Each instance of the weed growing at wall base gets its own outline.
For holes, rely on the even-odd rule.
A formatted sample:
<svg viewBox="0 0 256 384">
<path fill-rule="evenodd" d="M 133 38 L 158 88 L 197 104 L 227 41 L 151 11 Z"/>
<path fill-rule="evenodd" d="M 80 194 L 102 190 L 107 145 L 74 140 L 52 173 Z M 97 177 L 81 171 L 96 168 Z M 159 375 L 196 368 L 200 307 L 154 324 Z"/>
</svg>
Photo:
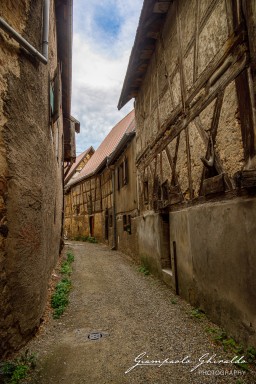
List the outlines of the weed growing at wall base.
<svg viewBox="0 0 256 384">
<path fill-rule="evenodd" d="M 218 328 L 207 328 L 206 331 L 212 335 L 214 341 L 219 344 L 222 345 L 225 351 L 231 351 L 240 357 L 240 356 L 244 356 L 245 359 L 247 363 L 240 363 L 236 364 L 238 367 L 246 371 L 249 370 L 249 365 L 256 365 L 256 349 L 253 347 L 249 347 L 246 349 L 241 345 L 236 342 L 232 337 L 228 337 L 227 333 L 223 330 Z"/>
<path fill-rule="evenodd" d="M 96 238 L 95 237 L 87 236 L 75 236 L 74 239 L 76 241 L 80 241 L 87 242 L 85 241 L 92 243 L 96 243 L 98 242 Z"/>
<path fill-rule="evenodd" d="M 198 308 L 194 308 L 191 312 L 190 314 L 192 318 L 193 317 L 197 319 L 202 319 L 206 316 L 205 315 L 204 311 Z"/>
<path fill-rule="evenodd" d="M 70 252 L 68 253 L 67 254 L 67 258 L 63 262 L 61 266 L 61 274 L 64 275 L 61 281 L 56 285 L 55 290 L 52 296 L 51 301 L 51 305 L 54 310 L 53 315 L 54 318 L 57 319 L 62 315 L 69 302 L 69 293 L 71 289 L 71 281 L 69 277 L 71 275 L 72 269 L 71 265 L 74 260 L 74 255 Z"/>
<path fill-rule="evenodd" d="M 5 384 L 18 384 L 24 382 L 25 379 L 27 379 L 32 369 L 34 369 L 36 365 L 35 360 L 35 354 L 29 354 L 28 349 L 24 355 L 18 358 L 11 361 L 0 362 L 0 383 Z"/>
<path fill-rule="evenodd" d="M 139 268 L 139 272 L 143 273 L 145 275 L 149 275 L 150 273 L 148 269 L 144 266 L 140 266 Z"/>
</svg>

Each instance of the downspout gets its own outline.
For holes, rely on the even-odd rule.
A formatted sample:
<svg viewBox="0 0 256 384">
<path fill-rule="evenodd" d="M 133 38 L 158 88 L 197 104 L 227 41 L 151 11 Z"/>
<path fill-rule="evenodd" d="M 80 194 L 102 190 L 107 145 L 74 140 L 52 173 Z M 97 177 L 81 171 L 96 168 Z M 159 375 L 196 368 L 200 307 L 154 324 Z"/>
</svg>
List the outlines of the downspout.
<svg viewBox="0 0 256 384">
<path fill-rule="evenodd" d="M 6 32 L 11 37 L 15 40 L 29 52 L 44 64 L 47 64 L 48 60 L 48 47 L 49 25 L 49 16 L 50 4 L 50 0 L 45 0 L 44 2 L 43 21 L 43 46 L 42 48 L 43 52 L 42 54 L 37 50 L 26 40 L 7 23 L 4 19 L 0 17 L 0 28 Z"/>
<path fill-rule="evenodd" d="M 46 0 L 44 1 L 43 18 L 43 31 L 42 48 L 42 52 L 43 56 L 46 60 L 46 64 L 48 61 L 48 51 L 49 33 L 49 24 L 50 6 L 50 0 Z"/>
<path fill-rule="evenodd" d="M 116 229 L 116 199 L 115 182 L 115 168 L 113 165 L 112 172 L 112 182 L 113 200 L 113 213 L 112 211 L 113 217 L 113 243 L 112 250 L 116 250 L 117 249 L 116 234 L 117 236 Z"/>
</svg>

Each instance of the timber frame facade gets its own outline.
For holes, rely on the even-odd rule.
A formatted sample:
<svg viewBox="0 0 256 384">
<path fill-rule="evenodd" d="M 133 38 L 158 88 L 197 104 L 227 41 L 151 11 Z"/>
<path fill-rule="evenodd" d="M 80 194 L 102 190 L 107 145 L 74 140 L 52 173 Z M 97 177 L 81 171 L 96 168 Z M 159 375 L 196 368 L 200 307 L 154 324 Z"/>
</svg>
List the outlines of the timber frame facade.
<svg viewBox="0 0 256 384">
<path fill-rule="evenodd" d="M 166 1 L 149 0 L 144 2 L 137 32 L 118 106 L 119 110 L 134 96 L 136 123 L 136 161 L 138 185 L 139 214 L 136 220 L 138 252 L 141 259 L 179 294 L 196 306 L 201 308 L 216 322 L 223 326 L 238 339 L 256 346 L 256 251 L 256 204 L 255 193 L 256 189 L 255 130 L 256 50 L 255 45 L 256 9 L 254 1 L 211 0 L 207 1 L 194 0 Z"/>
<path fill-rule="evenodd" d="M 65 187 L 65 222 L 64 233 L 67 238 L 75 239 L 79 240 L 88 237 L 93 237 L 107 244 L 112 248 L 126 250 L 129 254 L 130 248 L 130 244 L 129 240 L 133 240 L 134 250 L 136 247 L 136 231 L 134 227 L 134 218 L 137 214 L 137 200 L 135 158 L 135 134 L 134 111 L 132 111 L 113 128 L 103 141 L 99 147 L 84 166 L 79 175 L 68 182 Z M 119 221 L 116 223 L 116 215 L 118 215 Z"/>
</svg>

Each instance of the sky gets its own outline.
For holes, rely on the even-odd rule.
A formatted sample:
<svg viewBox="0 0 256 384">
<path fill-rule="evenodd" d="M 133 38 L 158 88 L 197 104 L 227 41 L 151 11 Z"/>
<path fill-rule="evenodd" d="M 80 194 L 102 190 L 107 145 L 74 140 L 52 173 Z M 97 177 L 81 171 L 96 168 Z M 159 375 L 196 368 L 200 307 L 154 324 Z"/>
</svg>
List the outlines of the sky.
<svg viewBox="0 0 256 384">
<path fill-rule="evenodd" d="M 133 101 L 131 101 L 118 112 L 117 106 L 126 72 L 131 51 L 134 41 L 143 0 L 73 0 L 73 63 L 72 86 L 72 115 L 81 123 L 81 133 L 76 135 L 76 142 L 77 156 L 91 145 L 96 149 L 114 125 L 118 123 L 123 117 L 133 109 Z"/>
</svg>

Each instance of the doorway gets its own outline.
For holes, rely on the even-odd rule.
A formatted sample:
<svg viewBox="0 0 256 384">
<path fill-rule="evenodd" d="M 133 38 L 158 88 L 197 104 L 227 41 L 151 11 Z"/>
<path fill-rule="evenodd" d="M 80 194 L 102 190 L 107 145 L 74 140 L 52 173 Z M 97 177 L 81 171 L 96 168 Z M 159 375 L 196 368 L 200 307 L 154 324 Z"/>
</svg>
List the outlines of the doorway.
<svg viewBox="0 0 256 384">
<path fill-rule="evenodd" d="M 106 209 L 105 212 L 105 240 L 108 240 L 109 236 L 109 216 L 108 209 Z"/>
<path fill-rule="evenodd" d="M 164 213 L 160 215 L 161 225 L 161 263 L 162 269 L 167 269 L 172 270 L 171 250 L 170 249 L 170 228 L 169 217 L 169 213 Z"/>
<path fill-rule="evenodd" d="M 161 226 L 161 255 L 162 277 L 165 283 L 169 286 L 174 290 L 176 294 L 179 294 L 178 280 L 177 267 L 177 249 L 175 241 L 171 241 L 170 236 L 170 218 L 169 213 L 160 214 Z"/>
<path fill-rule="evenodd" d="M 89 222 L 90 236 L 93 237 L 94 237 L 94 216 L 90 216 L 89 218 Z"/>
</svg>

